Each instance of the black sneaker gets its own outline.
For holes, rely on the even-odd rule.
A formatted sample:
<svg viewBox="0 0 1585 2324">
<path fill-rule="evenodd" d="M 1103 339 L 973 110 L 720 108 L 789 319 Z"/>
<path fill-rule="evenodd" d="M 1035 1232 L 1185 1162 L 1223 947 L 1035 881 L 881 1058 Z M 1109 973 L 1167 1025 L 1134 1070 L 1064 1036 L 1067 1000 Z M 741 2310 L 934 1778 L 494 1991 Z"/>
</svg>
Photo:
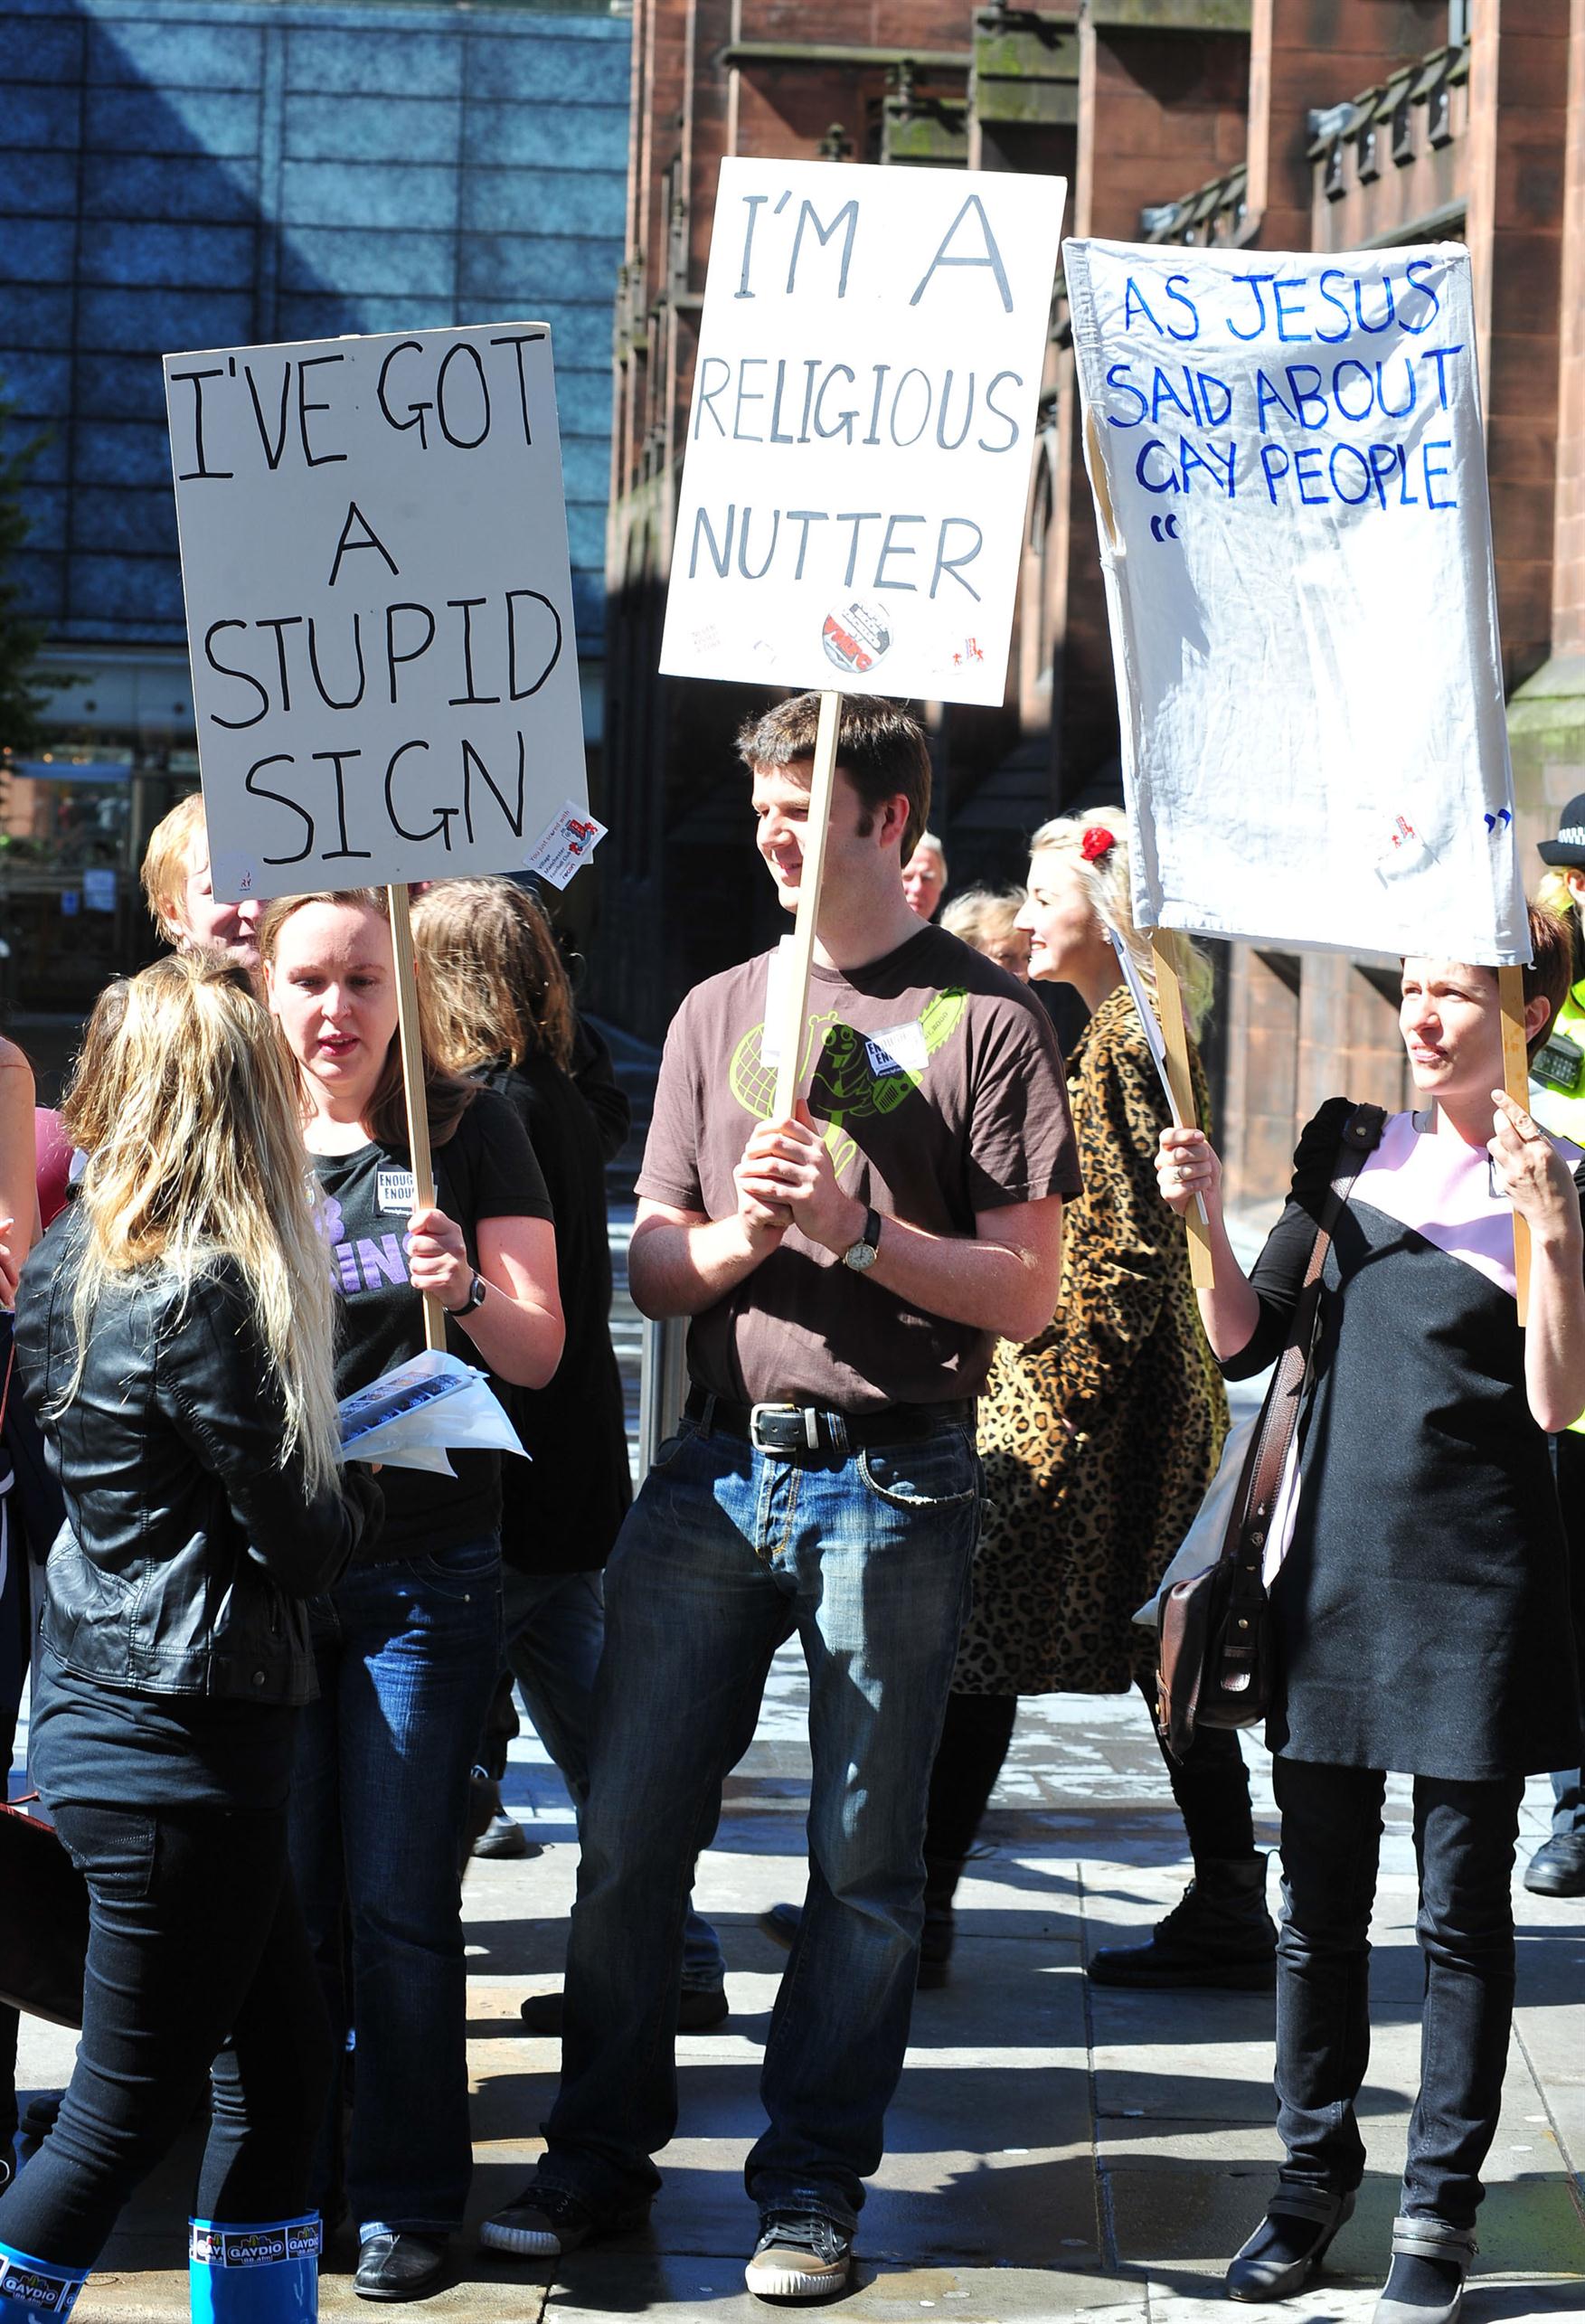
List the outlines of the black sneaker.
<svg viewBox="0 0 1585 2324">
<path fill-rule="evenodd" d="M 635 2232 L 647 2222 L 649 2208 L 647 2201 L 625 2212 L 601 2215 L 572 2193 L 535 2178 L 514 2202 L 481 2224 L 478 2241 L 482 2249 L 521 2256 L 554 2257 L 578 2249 L 590 2241 Z"/>
<path fill-rule="evenodd" d="M 822 2215 L 772 2210 L 762 2215 L 760 2237 L 744 2272 L 748 2289 L 760 2298 L 810 2300 L 835 2295 L 847 2286 L 852 2266 L 853 2233 Z"/>
</svg>

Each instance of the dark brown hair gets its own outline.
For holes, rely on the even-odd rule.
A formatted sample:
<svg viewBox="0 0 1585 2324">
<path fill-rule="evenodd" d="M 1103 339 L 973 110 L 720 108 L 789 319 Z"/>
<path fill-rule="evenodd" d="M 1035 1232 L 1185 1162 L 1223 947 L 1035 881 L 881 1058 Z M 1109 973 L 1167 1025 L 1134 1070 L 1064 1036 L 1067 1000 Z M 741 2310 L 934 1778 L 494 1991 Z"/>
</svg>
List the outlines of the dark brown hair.
<svg viewBox="0 0 1585 2324">
<path fill-rule="evenodd" d="M 428 1012 L 439 1055 L 457 1072 L 469 1072 L 503 1057 L 515 1068 L 530 1054 L 545 1053 L 565 1072 L 571 1066 L 574 1033 L 574 1006 L 571 982 L 546 912 L 539 898 L 505 877 L 440 880 L 414 902 L 414 940 L 423 974 Z"/>
<path fill-rule="evenodd" d="M 1568 995 L 1573 978 L 1573 932 L 1571 925 L 1546 906 L 1532 902 L 1528 907 L 1529 931 L 1533 959 L 1523 971 L 1523 991 L 1525 1003 L 1541 995 L 1550 1005 L 1547 1021 L 1527 1046 L 1532 1058 L 1544 1042 Z"/>
<path fill-rule="evenodd" d="M 454 1132 L 462 1115 L 477 1093 L 477 1085 L 447 1069 L 439 1062 L 422 979 L 418 986 L 420 1046 L 424 1062 L 426 1105 L 432 1142 L 442 1145 Z M 261 963 L 272 962 L 282 928 L 298 911 L 309 905 L 325 904 L 368 911 L 389 923 L 389 904 L 383 889 L 368 887 L 277 897 L 269 902 L 260 917 L 258 934 Z M 406 1148 L 408 1135 L 400 1037 L 393 1034 L 383 1069 L 364 1118 L 373 1138 L 379 1144 Z M 301 1067 L 294 1056 L 290 1062 L 301 1089 Z"/>
<path fill-rule="evenodd" d="M 898 704 L 882 697 L 847 696 L 842 700 L 835 764 L 847 777 L 868 818 L 893 796 L 905 796 L 910 812 L 899 861 L 906 864 L 928 826 L 931 795 L 931 767 L 926 735 L 918 722 Z M 821 696 L 812 691 L 784 701 L 742 727 L 737 738 L 737 748 L 746 767 L 782 769 L 814 759 Z"/>
</svg>

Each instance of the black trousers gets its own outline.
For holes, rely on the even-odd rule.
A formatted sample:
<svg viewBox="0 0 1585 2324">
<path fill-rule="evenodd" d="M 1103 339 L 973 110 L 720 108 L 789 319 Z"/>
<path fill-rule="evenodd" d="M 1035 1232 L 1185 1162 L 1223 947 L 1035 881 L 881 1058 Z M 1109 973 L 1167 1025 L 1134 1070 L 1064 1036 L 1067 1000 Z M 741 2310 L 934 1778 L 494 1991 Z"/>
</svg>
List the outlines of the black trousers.
<svg viewBox="0 0 1585 2324">
<path fill-rule="evenodd" d="M 111 2232 L 121 2207 L 187 2124 L 213 2063 L 213 2113 L 193 2204 L 194 2215 L 241 2223 L 279 2220 L 307 2212 L 310 2152 L 331 2083 L 331 2033 L 288 1865 L 285 1812 L 243 1812 L 202 1806 L 156 1810 L 56 1803 L 56 1829 L 89 1882 L 91 1909 L 83 2027 L 78 2060 L 55 2129 L 0 2202 L 0 2241 L 41 2261 L 91 2268 Z"/>
<path fill-rule="evenodd" d="M 941 1739 L 932 1770 L 925 1851 L 928 1864 L 951 1864 L 967 1856 L 1006 1755 L 1016 1718 L 1018 1696 L 953 1693 L 949 1697 Z M 1236 1733 L 1200 1728 L 1185 1758 L 1178 1762 L 1167 1751 L 1156 1724 L 1154 1689 L 1143 1677 L 1137 1683 L 1151 1712 L 1152 1724 L 1196 1862 L 1248 1858 L 1254 1847 L 1249 1776 Z"/>
<path fill-rule="evenodd" d="M 1417 1934 L 1424 1963 L 1420 2089 L 1410 2126 L 1401 2206 L 1404 2215 L 1434 2217 L 1468 2232 L 1483 2191 L 1478 2175 L 1497 2128 L 1514 1991 L 1514 1938 L 1510 1885 L 1524 1780 L 1517 1776 L 1483 1783 L 1414 1779 L 1414 1840 L 1420 1885 Z M 1368 1931 L 1377 1877 L 1385 1778 L 1382 1772 L 1276 1757 L 1273 1785 L 1281 1812 L 1285 1913 L 1278 1937 L 1276 2079 L 1287 2182 L 1336 2194 L 1359 2186 L 1366 2157 L 1354 2107 L 1369 2060 Z"/>
</svg>

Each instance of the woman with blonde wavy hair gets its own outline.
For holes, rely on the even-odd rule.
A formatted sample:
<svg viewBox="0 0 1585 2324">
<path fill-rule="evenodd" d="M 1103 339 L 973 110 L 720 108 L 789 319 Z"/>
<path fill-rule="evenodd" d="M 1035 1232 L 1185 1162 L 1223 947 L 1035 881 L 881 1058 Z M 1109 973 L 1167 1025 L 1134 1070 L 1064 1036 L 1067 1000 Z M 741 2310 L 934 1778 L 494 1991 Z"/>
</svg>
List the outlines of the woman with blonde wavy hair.
<svg viewBox="0 0 1585 2324">
<path fill-rule="evenodd" d="M 177 956 L 113 989 L 87 1045 L 95 1077 L 73 1082 L 62 1115 L 90 1158 L 78 1193 L 23 1270 L 15 1318 L 19 1371 L 63 1492 L 68 1524 L 50 1554 L 29 1761 L 61 1839 L 88 1882 L 90 1923 L 81 2048 L 53 2132 L 0 2203 L 0 2309 L 20 2281 L 40 2313 L 64 2314 L 129 2196 L 174 2142 L 212 2068 L 212 2121 L 199 2175 L 192 2253 L 217 2324 L 231 2314 L 223 2257 L 247 2244 L 288 2315 L 314 2315 L 318 2222 L 307 2203 L 311 2149 L 331 2069 L 330 2034 L 288 1864 L 286 1810 L 297 1712 L 314 1688 L 306 1604 L 377 1531 L 380 1489 L 361 1471 L 342 1472 L 332 1374 L 332 1310 L 289 1087 L 268 1017 L 236 969 Z"/>
<path fill-rule="evenodd" d="M 1067 1209 L 1062 1303 L 1048 1327 L 1023 1347 L 1001 1342 L 979 1412 L 988 1510 L 931 1804 L 934 1901 L 939 1916 L 1005 1752 L 1021 1694 L 1140 1692 L 1153 1702 L 1154 1635 L 1134 1623 L 1198 1509 L 1227 1428 L 1226 1396 L 1198 1317 L 1181 1225 L 1161 1221 L 1154 1157 L 1169 1111 L 1113 939 L 1154 994 L 1154 959 L 1130 910 L 1127 844 L 1120 809 L 1049 820 L 1033 836 L 1027 899 L 1015 921 L 1031 940 L 1030 977 L 1075 987 L 1091 1013 L 1066 1060 L 1085 1190 Z M 1265 1904 L 1266 1859 L 1254 1847 L 1248 1779 L 1236 1734 L 1204 1729 L 1185 1761 L 1166 1765 L 1193 1850 L 1195 1877 L 1185 1896 L 1143 1945 L 1099 1950 L 1089 1963 L 1091 1977 L 1118 1985 L 1270 1988 L 1276 1935 Z M 1209 964 L 1191 951 L 1184 966 L 1185 1003 L 1196 1031 L 1211 996 Z M 1208 1110 L 1204 1077 L 1191 1050 L 1200 1119 Z M 949 1914 L 935 1942 L 950 1943 Z"/>
</svg>

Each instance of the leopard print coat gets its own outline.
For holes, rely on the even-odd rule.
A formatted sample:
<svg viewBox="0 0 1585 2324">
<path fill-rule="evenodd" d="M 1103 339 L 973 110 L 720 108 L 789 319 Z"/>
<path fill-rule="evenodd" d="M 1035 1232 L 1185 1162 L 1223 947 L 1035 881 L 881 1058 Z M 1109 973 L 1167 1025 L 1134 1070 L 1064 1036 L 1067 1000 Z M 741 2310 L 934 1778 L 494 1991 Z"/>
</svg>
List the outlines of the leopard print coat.
<svg viewBox="0 0 1585 2324">
<path fill-rule="evenodd" d="M 1154 1664 L 1154 1636 L 1130 1619 L 1154 1590 L 1193 1519 L 1215 1466 L 1229 1422 L 1225 1393 L 1199 1319 L 1182 1226 L 1159 1197 L 1154 1163 L 1159 1133 L 1171 1118 L 1129 992 L 1121 986 L 1093 1014 L 1069 1057 L 1067 1077 L 1085 1190 L 1066 1210 L 1062 1303 L 1051 1326 L 1024 1346 L 1000 1341 L 980 1407 L 979 1437 L 988 1507 L 975 1573 L 975 1603 L 961 1645 L 953 1689 L 972 1694 L 1118 1693 Z M 1209 1119 L 1203 1072 L 1193 1056 L 1199 1119 Z"/>
</svg>

